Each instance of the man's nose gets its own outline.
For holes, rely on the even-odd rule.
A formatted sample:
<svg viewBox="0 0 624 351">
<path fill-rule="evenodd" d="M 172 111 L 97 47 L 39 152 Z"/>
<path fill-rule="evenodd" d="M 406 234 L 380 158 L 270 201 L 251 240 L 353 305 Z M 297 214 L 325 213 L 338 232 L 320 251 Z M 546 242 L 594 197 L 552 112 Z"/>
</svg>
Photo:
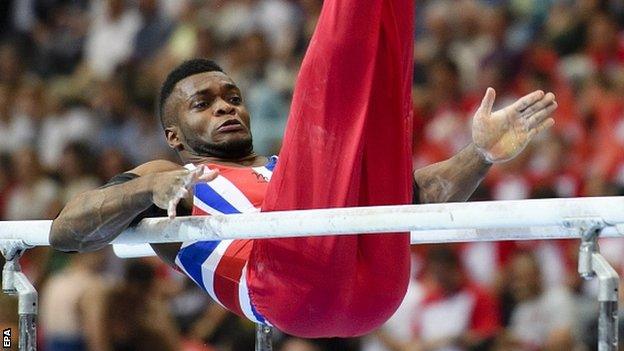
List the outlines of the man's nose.
<svg viewBox="0 0 624 351">
<path fill-rule="evenodd" d="M 217 107 L 214 113 L 218 116 L 234 114 L 235 112 L 235 107 L 232 105 L 223 100 L 220 100 Z"/>
</svg>

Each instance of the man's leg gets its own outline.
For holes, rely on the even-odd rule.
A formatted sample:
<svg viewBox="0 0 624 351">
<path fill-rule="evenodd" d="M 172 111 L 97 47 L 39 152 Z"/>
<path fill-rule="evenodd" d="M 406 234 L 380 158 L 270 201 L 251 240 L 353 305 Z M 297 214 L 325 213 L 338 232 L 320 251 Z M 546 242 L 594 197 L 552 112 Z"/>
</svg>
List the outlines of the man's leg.
<svg viewBox="0 0 624 351">
<path fill-rule="evenodd" d="M 264 211 L 396 204 L 408 204 L 411 199 L 411 89 L 413 0 L 326 0 L 299 75 L 280 159 L 270 184 L 263 207 Z M 368 332 L 389 318 L 403 298 L 409 275 L 409 235 L 404 234 L 304 238 L 255 241 L 248 267 L 248 284 L 253 304 L 272 323 L 285 332 L 307 337 L 352 336 Z"/>
</svg>

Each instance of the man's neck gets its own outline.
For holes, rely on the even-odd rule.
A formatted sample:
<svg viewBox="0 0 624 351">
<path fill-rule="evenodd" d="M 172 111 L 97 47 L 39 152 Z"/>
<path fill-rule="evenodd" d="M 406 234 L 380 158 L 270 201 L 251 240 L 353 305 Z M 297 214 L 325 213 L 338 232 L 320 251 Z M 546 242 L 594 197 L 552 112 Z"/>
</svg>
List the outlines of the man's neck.
<svg viewBox="0 0 624 351">
<path fill-rule="evenodd" d="M 266 164 L 268 160 L 267 157 L 258 155 L 254 151 L 248 155 L 237 159 L 222 158 L 211 156 L 198 155 L 186 154 L 186 153 L 181 155 L 182 160 L 186 163 L 199 164 L 205 164 L 209 163 L 232 166 L 253 167 L 262 166 Z"/>
</svg>

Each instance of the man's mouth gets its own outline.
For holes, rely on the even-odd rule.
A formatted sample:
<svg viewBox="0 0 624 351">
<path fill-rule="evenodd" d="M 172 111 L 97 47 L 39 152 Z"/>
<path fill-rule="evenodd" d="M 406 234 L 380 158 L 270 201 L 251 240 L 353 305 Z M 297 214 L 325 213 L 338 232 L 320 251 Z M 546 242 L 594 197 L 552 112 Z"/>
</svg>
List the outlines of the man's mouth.
<svg viewBox="0 0 624 351">
<path fill-rule="evenodd" d="M 218 132 L 232 132 L 237 131 L 244 130 L 244 126 L 242 125 L 240 121 L 233 119 L 226 121 L 220 126 L 217 129 Z"/>
</svg>

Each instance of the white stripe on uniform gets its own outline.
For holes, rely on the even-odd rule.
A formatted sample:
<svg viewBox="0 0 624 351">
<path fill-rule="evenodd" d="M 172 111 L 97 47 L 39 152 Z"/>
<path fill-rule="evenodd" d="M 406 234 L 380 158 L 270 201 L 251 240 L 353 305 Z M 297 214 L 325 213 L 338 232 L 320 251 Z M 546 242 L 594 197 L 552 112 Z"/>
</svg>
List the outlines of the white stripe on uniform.
<svg viewBox="0 0 624 351">
<path fill-rule="evenodd" d="M 241 213 L 257 212 L 259 211 L 239 189 L 231 182 L 226 178 L 220 175 L 213 180 L 206 184 L 213 189 L 227 202 Z"/>
<path fill-rule="evenodd" d="M 225 307 L 217 297 L 214 288 L 214 279 L 215 271 L 218 265 L 226 250 L 232 242 L 232 240 L 224 240 L 219 243 L 215 249 L 206 260 L 202 263 L 201 268 L 202 277 L 204 286 L 211 297 L 221 305 Z"/>
</svg>

